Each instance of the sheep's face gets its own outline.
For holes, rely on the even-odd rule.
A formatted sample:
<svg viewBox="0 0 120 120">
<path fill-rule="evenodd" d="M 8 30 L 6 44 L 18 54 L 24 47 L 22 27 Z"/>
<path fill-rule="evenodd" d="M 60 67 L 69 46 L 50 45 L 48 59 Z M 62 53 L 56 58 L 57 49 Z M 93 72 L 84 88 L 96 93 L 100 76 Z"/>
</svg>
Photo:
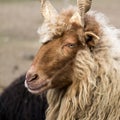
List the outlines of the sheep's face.
<svg viewBox="0 0 120 120">
<path fill-rule="evenodd" d="M 96 33 L 99 33 L 97 25 L 94 19 L 91 19 L 91 17 L 88 18 L 84 16 L 83 17 L 84 13 L 88 11 L 91 5 L 91 0 L 89 2 L 89 0 L 82 2 L 78 0 L 78 7 L 80 10 L 75 11 L 72 9 L 67 11 L 67 10 L 62 13 L 59 15 L 49 1 L 43 1 L 45 0 L 41 1 L 41 5 L 42 9 L 41 8 L 42 16 L 43 14 L 45 20 L 45 24 L 43 24 L 42 33 L 40 30 L 40 34 L 43 38 L 42 40 L 44 43 L 40 48 L 31 66 L 26 75 L 26 77 L 25 84 L 29 91 L 33 93 L 40 93 L 47 90 L 51 88 L 56 88 L 61 89 L 61 88 L 69 86 L 73 81 L 72 77 L 74 70 L 73 71 L 74 66 L 74 62 L 78 51 L 85 50 L 89 50 L 89 48 L 94 47 L 98 42 L 99 38 Z M 51 38 L 52 39 L 46 42 L 47 38 Z"/>
<path fill-rule="evenodd" d="M 31 66 L 31 67 L 27 73 L 26 78 L 26 85 L 29 90 L 30 91 L 34 93 L 40 93 L 48 89 L 53 88 L 62 88 L 68 86 L 72 83 L 72 77 L 71 75 L 73 71 L 72 69 L 74 64 L 74 59 L 78 50 L 83 49 L 85 47 L 83 43 L 84 39 L 84 36 L 82 28 L 77 28 L 79 29 L 73 30 L 75 29 L 64 32 L 61 36 L 55 36 L 52 40 L 45 43 L 41 46 Z"/>
<path fill-rule="evenodd" d="M 62 36 L 55 36 L 50 40 L 44 43 L 40 48 L 31 66 L 26 75 L 26 79 L 25 84 L 29 91 L 30 91 L 33 93 L 40 93 L 47 90 L 51 88 L 58 88 L 58 89 L 69 86 L 73 81 L 72 78 L 73 70 L 74 66 L 74 62 L 78 51 L 85 50 L 90 50 L 90 48 L 95 46 L 98 42 L 99 41 L 99 37 L 91 31 L 86 31 L 81 26 L 74 23 L 72 23 L 70 28 L 65 31 L 60 35 Z"/>
</svg>

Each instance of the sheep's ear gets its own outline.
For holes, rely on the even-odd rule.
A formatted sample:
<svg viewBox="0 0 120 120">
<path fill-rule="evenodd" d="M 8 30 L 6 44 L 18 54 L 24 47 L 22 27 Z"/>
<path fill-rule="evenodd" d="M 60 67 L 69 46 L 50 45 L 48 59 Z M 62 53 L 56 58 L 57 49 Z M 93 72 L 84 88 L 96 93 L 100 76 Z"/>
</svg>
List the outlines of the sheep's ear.
<svg viewBox="0 0 120 120">
<path fill-rule="evenodd" d="M 100 38 L 99 36 L 98 36 L 94 33 L 90 31 L 91 32 L 85 32 L 85 39 L 88 46 L 93 47 L 99 42 Z"/>
</svg>

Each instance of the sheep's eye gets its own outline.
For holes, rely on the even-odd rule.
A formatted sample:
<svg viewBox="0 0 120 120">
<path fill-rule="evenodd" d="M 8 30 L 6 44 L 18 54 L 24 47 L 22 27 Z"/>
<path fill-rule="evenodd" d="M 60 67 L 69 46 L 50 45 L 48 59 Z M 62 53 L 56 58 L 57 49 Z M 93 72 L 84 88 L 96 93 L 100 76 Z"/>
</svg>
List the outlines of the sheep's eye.
<svg viewBox="0 0 120 120">
<path fill-rule="evenodd" d="M 69 43 L 64 46 L 66 46 L 70 48 L 74 48 L 77 47 L 77 44 L 73 43 Z"/>
</svg>

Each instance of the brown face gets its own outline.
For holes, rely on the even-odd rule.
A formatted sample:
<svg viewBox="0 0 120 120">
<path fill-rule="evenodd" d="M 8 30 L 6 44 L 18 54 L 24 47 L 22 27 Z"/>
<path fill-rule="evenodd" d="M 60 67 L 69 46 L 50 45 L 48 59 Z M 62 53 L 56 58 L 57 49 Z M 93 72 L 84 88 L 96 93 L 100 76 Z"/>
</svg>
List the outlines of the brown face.
<svg viewBox="0 0 120 120">
<path fill-rule="evenodd" d="M 76 32 L 74 31 L 69 31 L 65 33 L 60 37 L 56 37 L 52 40 L 43 44 L 39 50 L 29 70 L 26 75 L 26 80 L 25 82 L 26 86 L 30 92 L 34 93 L 38 93 L 37 94 L 47 90 L 51 88 L 61 88 L 70 85 L 72 82 L 71 77 L 74 60 L 74 59 L 76 55 L 77 51 L 83 47 L 80 41 Z"/>
</svg>

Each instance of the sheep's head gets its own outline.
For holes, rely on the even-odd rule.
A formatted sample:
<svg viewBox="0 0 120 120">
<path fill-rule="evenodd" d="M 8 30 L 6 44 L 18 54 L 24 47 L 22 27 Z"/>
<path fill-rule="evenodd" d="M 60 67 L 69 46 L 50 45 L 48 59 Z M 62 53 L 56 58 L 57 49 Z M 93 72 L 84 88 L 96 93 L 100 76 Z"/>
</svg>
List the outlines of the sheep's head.
<svg viewBox="0 0 120 120">
<path fill-rule="evenodd" d="M 90 8 L 90 4 L 85 4 L 86 6 L 85 8 L 83 4 L 85 0 L 78 0 L 78 6 L 80 7 L 79 11 L 75 12 L 72 16 L 70 16 L 67 18 L 63 19 L 62 25 L 58 25 L 57 28 L 61 30 L 60 34 L 53 34 L 53 36 L 48 40 L 44 41 L 44 42 L 40 48 L 30 68 L 27 73 L 26 78 L 25 84 L 29 90 L 30 91 L 34 93 L 40 93 L 47 90 L 51 88 L 62 88 L 68 86 L 73 83 L 72 82 L 72 77 L 74 62 L 76 55 L 79 50 L 87 49 L 87 48 L 95 45 L 99 38 L 98 36 L 93 33 L 89 31 L 85 32 L 84 27 L 84 17 L 83 13 L 88 12 L 86 11 Z M 42 13 L 45 18 L 45 21 L 50 21 L 50 16 L 55 17 L 53 16 L 57 16 L 56 19 L 60 19 L 56 11 L 49 2 L 50 1 L 41 1 L 42 5 Z M 81 6 L 82 4 L 83 11 L 82 11 L 80 6 Z M 85 3 L 89 3 L 91 1 L 89 1 Z M 62 26 L 59 28 L 58 26 Z M 79 2 L 82 1 L 81 3 Z"/>
</svg>

